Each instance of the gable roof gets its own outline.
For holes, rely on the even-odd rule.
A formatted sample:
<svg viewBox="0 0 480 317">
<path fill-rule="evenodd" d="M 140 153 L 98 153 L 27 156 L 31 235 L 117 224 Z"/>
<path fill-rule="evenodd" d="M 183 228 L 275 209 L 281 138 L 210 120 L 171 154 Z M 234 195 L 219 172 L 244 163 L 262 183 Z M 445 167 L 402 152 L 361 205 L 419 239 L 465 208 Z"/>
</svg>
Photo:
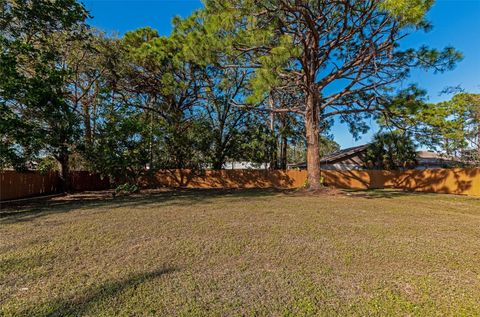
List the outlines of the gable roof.
<svg viewBox="0 0 480 317">
<path fill-rule="evenodd" d="M 358 146 L 352 147 L 337 151 L 321 158 L 320 163 L 323 165 L 334 164 L 339 161 L 343 159 L 347 159 L 355 155 L 358 155 L 366 151 L 369 145 L 370 144 L 365 144 Z M 457 163 L 460 162 L 456 159 L 448 156 L 444 154 L 428 151 L 417 151 L 417 159 L 419 165 L 448 165 L 448 163 Z M 293 167 L 306 168 L 308 163 L 305 162 L 295 164 L 289 164 L 289 167 Z"/>
<path fill-rule="evenodd" d="M 337 151 L 333 153 L 327 155 L 321 158 L 320 163 L 323 164 L 331 164 L 331 163 L 354 155 L 363 152 L 368 148 L 369 144 L 364 144 L 366 145 L 355 146 L 357 147 L 352 147 Z M 306 161 L 301 163 L 293 164 L 289 164 L 290 167 L 294 167 L 305 168 L 307 165 Z"/>
<path fill-rule="evenodd" d="M 368 147 L 370 145 L 366 144 L 365 145 L 355 146 L 357 147 L 352 147 L 337 151 L 321 158 L 321 163 L 326 164 L 331 163 L 335 161 L 341 160 L 341 159 L 355 155 L 365 151 Z"/>
</svg>

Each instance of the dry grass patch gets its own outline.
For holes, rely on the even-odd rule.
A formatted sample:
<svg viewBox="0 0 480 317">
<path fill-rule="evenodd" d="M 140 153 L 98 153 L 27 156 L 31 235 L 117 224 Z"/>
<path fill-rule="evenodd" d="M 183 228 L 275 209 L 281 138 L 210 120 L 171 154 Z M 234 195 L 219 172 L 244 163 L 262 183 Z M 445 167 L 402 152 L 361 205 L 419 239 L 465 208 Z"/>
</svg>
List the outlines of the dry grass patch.
<svg viewBox="0 0 480 317">
<path fill-rule="evenodd" d="M 480 200 L 466 197 L 426 194 L 413 194 L 388 191 L 354 192 L 343 195 L 301 195 L 288 192 L 239 190 L 235 191 L 194 191 L 151 193 L 147 196 L 113 199 L 106 195 L 86 200 L 57 198 L 28 206 L 4 207 L 0 212 L 0 316 L 110 316 L 114 315 L 147 316 L 161 315 L 206 316 L 253 315 L 258 316 L 365 315 L 480 315 Z"/>
</svg>

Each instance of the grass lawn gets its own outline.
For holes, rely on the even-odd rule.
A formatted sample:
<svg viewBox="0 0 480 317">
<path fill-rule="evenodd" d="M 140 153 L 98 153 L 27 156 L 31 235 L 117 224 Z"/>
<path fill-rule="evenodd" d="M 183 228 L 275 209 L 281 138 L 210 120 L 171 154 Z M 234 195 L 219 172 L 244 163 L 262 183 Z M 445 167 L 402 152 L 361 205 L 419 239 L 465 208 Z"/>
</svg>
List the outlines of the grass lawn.
<svg viewBox="0 0 480 317">
<path fill-rule="evenodd" d="M 128 198 L 69 201 L 57 198 L 31 206 L 2 207 L 0 222 L 0 316 L 229 316 L 233 315 L 264 316 L 356 315 L 365 316 L 406 315 L 411 316 L 480 315 L 480 199 L 432 194 L 412 194 L 386 191 L 356 192 L 338 196 L 314 196 L 288 192 L 239 190 L 235 191 L 186 191 Z"/>
</svg>

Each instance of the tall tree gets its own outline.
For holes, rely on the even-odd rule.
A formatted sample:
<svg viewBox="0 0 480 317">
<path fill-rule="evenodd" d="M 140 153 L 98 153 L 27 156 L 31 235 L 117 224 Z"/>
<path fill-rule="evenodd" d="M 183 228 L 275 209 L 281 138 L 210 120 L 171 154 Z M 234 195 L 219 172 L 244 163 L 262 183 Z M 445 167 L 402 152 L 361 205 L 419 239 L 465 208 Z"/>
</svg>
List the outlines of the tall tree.
<svg viewBox="0 0 480 317">
<path fill-rule="evenodd" d="M 270 166 L 273 169 L 281 169 L 286 170 L 288 161 L 287 152 L 289 143 L 298 139 L 304 132 L 304 125 L 302 120 L 298 114 L 285 112 L 275 113 L 275 109 L 281 109 L 287 107 L 293 107 L 302 103 L 303 95 L 297 87 L 291 87 L 294 89 L 277 89 L 270 92 L 269 100 L 270 122 L 270 128 L 274 138 L 276 139 L 276 144 Z"/>
<path fill-rule="evenodd" d="M 395 108 L 396 114 L 395 119 L 382 120 L 382 124 L 390 125 L 413 132 L 418 141 L 432 149 L 442 152 L 451 157 L 457 157 L 457 159 L 463 159 L 467 164 L 480 166 L 480 95 L 467 93 L 458 90 L 451 99 L 446 101 L 433 104 L 428 103 L 420 97 L 409 100 L 403 96 L 394 101 L 397 105 Z M 410 108 L 416 108 L 414 112 L 408 111 L 404 105 L 411 103 Z"/>
<path fill-rule="evenodd" d="M 84 146 L 89 146 L 92 144 L 97 117 L 99 111 L 98 106 L 100 102 L 101 94 L 107 90 L 107 73 L 111 66 L 118 58 L 115 54 L 118 54 L 118 45 L 114 40 L 106 38 L 102 33 L 94 29 L 90 29 L 85 32 L 84 36 L 74 41 L 63 34 L 59 34 L 56 38 L 57 48 L 61 53 L 63 59 L 62 63 L 68 66 L 70 73 L 66 83 L 68 96 L 73 108 L 80 114 L 82 125 Z"/>
<path fill-rule="evenodd" d="M 204 89 L 202 89 L 203 109 L 211 131 L 211 148 L 208 158 L 211 163 L 213 169 L 218 170 L 224 168 L 225 162 L 229 159 L 235 158 L 240 156 L 241 142 L 249 142 L 245 138 L 245 123 L 251 118 L 251 114 L 247 111 L 236 108 L 229 100 L 236 99 L 240 96 L 245 95 L 247 77 L 246 72 L 238 69 L 232 69 L 224 70 L 211 66 L 207 66 L 201 73 L 201 77 L 204 84 Z"/>
<path fill-rule="evenodd" d="M 140 176 L 144 175 L 146 171 L 146 167 L 149 162 L 149 136 L 149 126 L 144 124 L 143 113 L 137 109 L 121 103 L 119 104 L 115 103 L 112 97 L 103 100 L 100 109 L 100 114 L 102 119 L 99 123 L 93 138 L 91 146 L 86 151 L 92 169 L 97 172 L 108 177 L 112 182 L 123 183 L 138 184 Z"/>
<path fill-rule="evenodd" d="M 252 93 L 246 106 L 265 105 L 263 101 L 276 89 L 300 89 L 304 97 L 302 105 L 284 105 L 280 108 L 269 110 L 277 113 L 294 112 L 304 116 L 307 145 L 308 177 L 311 190 L 320 188 L 319 139 L 321 122 L 337 116 L 350 125 L 351 133 L 364 132 L 368 127 L 363 122 L 363 118 L 385 111 L 385 105 L 395 90 L 395 84 L 407 78 L 413 66 L 442 71 L 450 69 L 461 56 L 452 47 L 439 51 L 425 47 L 417 49 L 403 49 L 399 42 L 412 32 L 419 30 L 428 30 L 430 26 L 423 17 L 434 1 L 428 0 L 396 1 L 388 0 L 297 1 L 293 0 L 206 0 L 204 9 L 196 15 L 196 21 L 201 26 L 190 34 L 189 56 L 198 60 L 216 61 L 219 55 L 241 56 L 241 63 L 221 65 L 226 68 L 245 68 L 254 73 L 250 81 Z"/>
<path fill-rule="evenodd" d="M 75 40 L 82 37 L 86 28 L 84 22 L 87 17 L 87 13 L 84 7 L 74 0 L 49 1 L 45 0 L 31 1 L 14 1 L 8 0 L 0 2 L 0 78 L 0 106 L 3 112 L 9 115 L 2 120 L 7 120 L 7 124 L 2 124 L 2 128 L 9 126 L 8 120 L 21 121 L 25 129 L 19 133 L 15 130 L 7 130 L 3 138 L 9 145 L 2 144 L 7 153 L 14 153 L 17 158 L 28 154 L 37 155 L 41 149 L 53 155 L 62 166 L 61 174 L 65 191 L 69 189 L 69 157 L 72 145 L 77 138 L 79 130 L 78 117 L 68 97 L 66 87 L 70 69 L 64 62 L 61 52 L 57 46 L 56 38 L 60 35 L 69 40 Z M 32 140 L 35 148 L 25 143 Z"/>
<path fill-rule="evenodd" d="M 377 133 L 368 147 L 364 158 L 367 168 L 385 170 L 394 170 L 410 168 L 414 167 L 417 163 L 416 158 L 416 146 L 409 134 L 398 130 L 396 131 L 381 133 Z"/>
<path fill-rule="evenodd" d="M 187 48 L 190 43 L 189 36 L 199 28 L 195 15 L 185 20 L 175 19 L 174 37 L 181 40 L 183 51 L 183 57 L 193 64 L 197 66 L 197 77 L 199 81 L 199 102 L 201 106 L 199 114 L 205 113 L 211 132 L 210 134 L 211 144 L 207 159 L 213 169 L 222 169 L 227 161 L 240 161 L 244 160 L 259 163 L 265 163 L 272 160 L 276 160 L 276 143 L 272 140 L 275 136 L 275 121 L 273 117 L 257 116 L 246 109 L 238 107 L 238 103 L 244 103 L 246 98 L 251 94 L 251 88 L 248 84 L 251 74 L 248 70 L 236 68 L 225 68 L 220 65 L 237 63 L 244 58 L 217 54 L 213 60 L 201 60 L 194 58 L 189 58 L 189 53 Z M 268 121 L 270 130 L 260 129 L 254 124 L 262 124 Z"/>
<path fill-rule="evenodd" d="M 149 119 L 149 125 L 160 133 L 152 136 L 152 156 L 155 149 L 157 154 L 155 160 L 157 167 L 162 168 L 176 169 L 195 168 L 202 164 L 204 160 L 202 151 L 207 145 L 206 123 L 199 115 L 201 86 L 199 82 L 199 71 L 195 64 L 190 63 L 184 58 L 182 49 L 183 41 L 182 35 L 175 33 L 168 37 L 160 36 L 157 31 L 149 28 L 143 28 L 127 33 L 121 40 L 121 44 L 125 53 L 124 65 L 117 71 L 114 81 L 113 88 L 119 98 L 125 103 L 144 111 Z"/>
</svg>

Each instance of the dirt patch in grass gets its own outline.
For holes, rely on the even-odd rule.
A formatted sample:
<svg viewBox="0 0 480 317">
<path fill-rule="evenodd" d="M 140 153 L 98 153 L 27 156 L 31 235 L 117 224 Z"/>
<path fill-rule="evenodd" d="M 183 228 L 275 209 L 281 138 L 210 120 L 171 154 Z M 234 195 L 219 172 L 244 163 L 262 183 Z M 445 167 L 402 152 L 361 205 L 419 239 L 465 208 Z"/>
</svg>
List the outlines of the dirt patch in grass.
<svg viewBox="0 0 480 317">
<path fill-rule="evenodd" d="M 0 220 L 0 316 L 221 316 L 242 315 L 273 316 L 356 315 L 360 316 L 421 315 L 480 315 L 480 200 L 468 197 L 383 191 L 349 192 L 345 195 L 302 195 L 298 193 L 271 190 L 189 191 L 146 192 L 133 197 L 109 198 L 108 193 L 91 193 L 43 201 L 35 205 L 11 207 Z"/>
<path fill-rule="evenodd" d="M 345 195 L 345 191 L 338 189 L 334 187 L 322 187 L 322 188 L 314 190 L 306 189 L 300 189 L 293 191 L 290 192 L 298 196 L 318 196 L 325 195 L 334 196 Z"/>
</svg>

